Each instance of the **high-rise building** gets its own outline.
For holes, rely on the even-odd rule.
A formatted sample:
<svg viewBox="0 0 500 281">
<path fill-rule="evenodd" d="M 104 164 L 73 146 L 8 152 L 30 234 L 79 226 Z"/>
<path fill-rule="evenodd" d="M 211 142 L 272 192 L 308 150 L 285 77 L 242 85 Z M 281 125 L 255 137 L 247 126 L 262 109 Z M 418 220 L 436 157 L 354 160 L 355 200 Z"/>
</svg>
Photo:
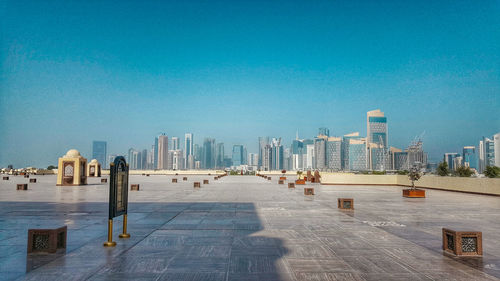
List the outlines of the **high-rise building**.
<svg viewBox="0 0 500 281">
<path fill-rule="evenodd" d="M 158 169 L 158 137 L 155 137 L 155 141 L 153 149 L 153 169 Z"/>
<path fill-rule="evenodd" d="M 277 138 L 273 138 L 271 144 L 272 149 L 271 154 L 271 169 L 269 170 L 282 170 L 283 168 L 283 162 L 284 154 L 283 147 L 281 144 L 281 138 L 275 139 Z"/>
<path fill-rule="evenodd" d="M 326 168 L 330 170 L 338 171 L 342 169 L 341 152 L 342 148 L 342 138 L 338 137 L 328 137 L 326 144 Z"/>
<path fill-rule="evenodd" d="M 472 169 L 477 169 L 477 163 L 476 150 L 475 146 L 465 146 L 463 149 L 463 153 L 462 158 L 463 156 L 462 163 L 463 165 Z"/>
<path fill-rule="evenodd" d="M 187 133 L 185 134 L 184 151 L 185 167 L 188 169 L 194 168 L 194 161 L 193 163 L 189 163 L 190 159 L 194 159 L 195 158 L 190 158 L 189 156 L 194 154 L 193 134 L 191 133 Z"/>
<path fill-rule="evenodd" d="M 382 144 L 386 149 L 388 146 L 388 137 L 387 118 L 383 115 L 385 114 L 378 109 L 371 111 L 367 112 L 367 146 L 371 143 L 375 143 Z"/>
<path fill-rule="evenodd" d="M 349 170 L 349 140 L 352 139 L 359 139 L 363 138 L 359 136 L 359 132 L 352 132 L 354 133 L 347 134 L 343 136 L 342 141 L 342 156 L 341 154 L 342 168 L 344 170 Z"/>
<path fill-rule="evenodd" d="M 493 138 L 494 144 L 494 160 L 495 166 L 500 167 L 500 133 L 496 133 Z"/>
<path fill-rule="evenodd" d="M 92 159 L 96 159 L 101 165 L 101 167 L 107 167 L 106 159 L 107 151 L 107 143 L 104 141 L 93 141 L 92 148 Z"/>
<path fill-rule="evenodd" d="M 272 166 L 272 147 L 270 144 L 266 144 L 268 145 L 265 145 L 263 150 L 262 155 L 263 158 L 261 162 L 261 169 L 265 171 L 270 171 Z"/>
<path fill-rule="evenodd" d="M 168 169 L 169 158 L 168 151 L 168 138 L 169 137 L 164 134 L 163 134 L 158 137 L 158 165 L 157 169 L 164 170 Z"/>
<path fill-rule="evenodd" d="M 180 145 L 179 138 L 177 137 L 173 137 L 171 138 L 172 142 L 172 150 L 180 150 Z"/>
<path fill-rule="evenodd" d="M 306 162 L 305 169 L 311 170 L 316 168 L 315 165 L 315 145 L 313 144 L 307 144 L 306 147 Z"/>
<path fill-rule="evenodd" d="M 460 157 L 460 154 L 458 153 L 445 153 L 444 156 L 444 161 L 448 164 L 448 168 L 451 172 L 451 170 L 455 170 L 458 166 L 455 165 L 455 158 Z"/>
<path fill-rule="evenodd" d="M 221 169 L 225 168 L 224 157 L 224 143 L 217 143 L 216 148 L 216 161 L 215 159 L 217 169 Z"/>
<path fill-rule="evenodd" d="M 203 147 L 197 144 L 194 144 L 193 151 L 195 161 L 200 161 L 200 166 L 203 156 Z"/>
<path fill-rule="evenodd" d="M 358 139 L 349 139 L 349 170 L 354 171 L 362 171 L 367 170 L 367 161 L 366 144 L 366 140 L 365 138 L 362 138 Z"/>
<path fill-rule="evenodd" d="M 264 162 L 264 154 L 266 145 L 270 144 L 269 143 L 269 137 L 260 137 L 258 138 L 259 144 L 259 148 L 258 155 L 259 161 L 258 165 L 259 167 L 263 167 L 264 165 L 263 160 Z M 265 170 L 264 168 L 263 170 Z"/>
<path fill-rule="evenodd" d="M 314 139 L 314 150 L 315 164 L 313 164 L 314 168 L 314 169 L 325 170 L 326 168 L 326 146 L 327 138 L 329 138 L 325 135 L 321 135 Z"/>
<path fill-rule="evenodd" d="M 173 150 L 171 151 L 172 155 L 172 169 L 175 170 L 183 170 L 184 168 L 183 150 Z"/>
<path fill-rule="evenodd" d="M 148 168 L 147 163 L 148 163 L 147 160 L 148 153 L 147 149 L 143 149 L 141 153 L 141 169 L 145 170 L 146 169 Z"/>
<path fill-rule="evenodd" d="M 254 153 L 248 153 L 248 165 L 251 166 L 255 167 L 255 169 L 258 165 L 258 154 Z"/>
<path fill-rule="evenodd" d="M 321 127 L 320 129 L 319 127 L 319 131 L 318 135 L 321 136 L 325 136 L 329 137 L 330 135 L 329 129 L 325 127 Z"/>
<path fill-rule="evenodd" d="M 214 169 L 215 167 L 215 139 L 211 138 L 205 138 L 204 141 L 203 146 L 203 150 L 202 165 L 203 169 Z"/>
<path fill-rule="evenodd" d="M 294 170 L 299 170 L 303 169 L 303 155 L 305 155 L 304 147 L 303 142 L 297 138 L 297 139 L 292 141 L 291 150 L 291 169 Z"/>
<path fill-rule="evenodd" d="M 238 166 L 243 165 L 243 145 L 233 145 L 232 154 L 232 160 L 233 166 Z"/>
</svg>

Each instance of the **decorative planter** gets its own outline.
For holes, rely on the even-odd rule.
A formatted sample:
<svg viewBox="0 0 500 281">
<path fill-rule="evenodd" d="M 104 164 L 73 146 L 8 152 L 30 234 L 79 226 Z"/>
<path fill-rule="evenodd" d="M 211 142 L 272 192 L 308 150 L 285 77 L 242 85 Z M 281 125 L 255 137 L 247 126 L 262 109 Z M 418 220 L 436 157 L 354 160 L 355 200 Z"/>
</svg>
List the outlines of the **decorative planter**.
<svg viewBox="0 0 500 281">
<path fill-rule="evenodd" d="M 107 183 L 107 179 L 106 178 L 102 178 L 101 181 L 101 183 Z"/>
<path fill-rule="evenodd" d="M 67 226 L 55 229 L 28 229 L 28 245 L 27 250 L 28 254 L 33 253 L 41 252 L 48 253 L 56 253 L 60 249 L 66 249 L 67 233 Z"/>
<path fill-rule="evenodd" d="M 284 177 L 280 177 L 279 180 L 286 180 L 288 178 Z"/>
<path fill-rule="evenodd" d="M 403 189 L 403 197 L 414 198 L 425 198 L 425 190 L 417 189 Z"/>
<path fill-rule="evenodd" d="M 187 181 L 188 178 L 187 177 L 183 177 L 183 181 Z"/>
<path fill-rule="evenodd" d="M 338 198 L 338 208 L 341 209 L 350 210 L 354 210 L 354 200 L 351 198 Z"/>
<path fill-rule="evenodd" d="M 271 180 L 271 177 L 267 177 L 268 180 Z"/>
<path fill-rule="evenodd" d="M 279 180 L 278 183 L 279 184 L 284 184 L 284 181 L 283 180 Z"/>
<path fill-rule="evenodd" d="M 133 191 L 139 191 L 140 189 L 140 185 L 138 184 L 133 184 L 132 183 L 131 188 L 130 190 Z"/>
<path fill-rule="evenodd" d="M 7 176 L 3 176 L 3 180 L 9 180 L 9 177 Z"/>
<path fill-rule="evenodd" d="M 314 195 L 314 188 L 310 187 L 306 187 L 305 189 L 304 187 L 304 195 Z"/>
<path fill-rule="evenodd" d="M 293 183 L 288 183 L 288 188 L 295 188 L 295 184 Z"/>
<path fill-rule="evenodd" d="M 201 187 L 200 182 L 194 182 L 194 188 L 200 188 Z"/>
<path fill-rule="evenodd" d="M 305 179 L 299 179 L 295 181 L 295 184 L 298 185 L 305 185 L 306 182 Z"/>
<path fill-rule="evenodd" d="M 17 184 L 17 188 L 15 189 L 20 190 L 28 190 L 28 184 Z"/>
<path fill-rule="evenodd" d="M 203 180 L 203 184 L 209 184 L 209 180 L 205 179 Z"/>
<path fill-rule="evenodd" d="M 177 179 L 175 178 L 173 178 L 172 181 L 172 183 L 177 183 Z"/>
<path fill-rule="evenodd" d="M 37 179 L 35 178 L 31 178 L 29 182 L 32 183 L 36 183 L 37 181 Z"/>
<path fill-rule="evenodd" d="M 26 174 L 25 173 L 24 178 L 29 178 L 29 176 L 30 175 Z"/>
<path fill-rule="evenodd" d="M 443 251 L 454 254 L 458 256 L 482 256 L 482 232 L 474 231 L 456 231 L 444 228 L 442 230 L 443 247 Z"/>
</svg>

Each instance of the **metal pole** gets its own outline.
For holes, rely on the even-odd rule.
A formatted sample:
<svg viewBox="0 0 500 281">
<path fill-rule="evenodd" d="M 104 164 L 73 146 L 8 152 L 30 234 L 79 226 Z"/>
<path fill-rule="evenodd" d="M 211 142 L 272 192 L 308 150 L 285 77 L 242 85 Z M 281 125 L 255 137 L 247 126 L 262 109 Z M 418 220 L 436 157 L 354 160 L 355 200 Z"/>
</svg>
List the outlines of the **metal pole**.
<svg viewBox="0 0 500 281">
<path fill-rule="evenodd" d="M 114 220 L 110 219 L 108 221 L 108 241 L 103 244 L 104 247 L 112 247 L 116 246 L 116 242 L 112 241 L 113 225 L 113 221 Z"/>
<path fill-rule="evenodd" d="M 123 233 L 119 235 L 119 238 L 130 238 L 130 234 L 128 233 L 127 232 L 127 214 L 124 214 L 123 217 Z"/>
</svg>

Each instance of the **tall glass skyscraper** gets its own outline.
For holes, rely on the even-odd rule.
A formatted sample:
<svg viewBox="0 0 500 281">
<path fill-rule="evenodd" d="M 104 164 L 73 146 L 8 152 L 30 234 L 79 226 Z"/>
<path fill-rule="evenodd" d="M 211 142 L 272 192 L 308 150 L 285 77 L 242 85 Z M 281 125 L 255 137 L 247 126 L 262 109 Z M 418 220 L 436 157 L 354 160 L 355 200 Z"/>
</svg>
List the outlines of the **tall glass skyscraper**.
<svg viewBox="0 0 500 281">
<path fill-rule="evenodd" d="M 224 157 L 225 152 L 224 151 L 224 143 L 217 143 L 216 148 L 216 161 L 215 159 L 217 169 L 221 169 L 225 168 Z"/>
<path fill-rule="evenodd" d="M 190 158 L 189 156 L 194 154 L 193 134 L 191 133 L 187 133 L 185 134 L 184 151 L 184 155 L 185 167 L 189 169 L 191 167 L 195 164 L 193 163 L 189 163 L 189 161 L 193 161 L 189 159 L 195 159 L 192 157 Z"/>
<path fill-rule="evenodd" d="M 383 115 L 385 114 L 378 109 L 371 111 L 367 112 L 367 145 L 373 143 L 382 144 L 386 149 L 388 146 L 388 139 L 387 118 Z"/>
<path fill-rule="evenodd" d="M 214 169 L 215 167 L 215 139 L 211 138 L 206 138 L 204 139 L 203 148 L 203 152 L 202 167 L 205 169 Z"/>
<path fill-rule="evenodd" d="M 102 168 L 107 167 L 106 154 L 107 156 L 107 143 L 104 141 L 93 141 L 92 148 L 92 159 L 96 159 L 101 165 Z"/>
<path fill-rule="evenodd" d="M 463 164 L 462 162 L 463 165 L 471 168 L 472 169 L 478 169 L 477 162 L 476 150 L 475 146 L 467 146 L 463 148 L 463 156 L 462 154 L 463 160 L 462 158 Z"/>
<path fill-rule="evenodd" d="M 244 152 L 243 145 L 233 145 L 232 154 L 232 160 L 233 166 L 239 166 L 243 164 Z"/>
<path fill-rule="evenodd" d="M 157 169 L 164 170 L 168 169 L 169 158 L 168 155 L 168 138 L 169 137 L 164 134 L 163 134 L 158 137 L 158 165 Z"/>
<path fill-rule="evenodd" d="M 330 136 L 329 129 L 325 127 L 321 127 L 320 129 L 319 127 L 319 131 L 318 135 L 321 136 L 321 135 L 329 137 Z"/>
</svg>

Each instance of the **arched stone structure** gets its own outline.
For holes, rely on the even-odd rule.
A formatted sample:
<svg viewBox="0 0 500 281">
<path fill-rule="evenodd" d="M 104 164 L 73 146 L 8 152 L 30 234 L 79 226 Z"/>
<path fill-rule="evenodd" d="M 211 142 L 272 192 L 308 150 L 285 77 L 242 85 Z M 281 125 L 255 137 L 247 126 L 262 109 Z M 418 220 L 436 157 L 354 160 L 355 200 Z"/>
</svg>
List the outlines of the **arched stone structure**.
<svg viewBox="0 0 500 281">
<path fill-rule="evenodd" d="M 101 165 L 96 159 L 92 159 L 88 165 L 87 166 L 87 176 L 90 177 L 101 177 Z"/>
<path fill-rule="evenodd" d="M 87 159 L 80 155 L 77 149 L 71 149 L 64 156 L 59 158 L 58 165 L 57 186 L 68 186 L 83 185 L 87 184 L 87 176 L 85 172 L 85 169 L 87 165 Z"/>
</svg>

